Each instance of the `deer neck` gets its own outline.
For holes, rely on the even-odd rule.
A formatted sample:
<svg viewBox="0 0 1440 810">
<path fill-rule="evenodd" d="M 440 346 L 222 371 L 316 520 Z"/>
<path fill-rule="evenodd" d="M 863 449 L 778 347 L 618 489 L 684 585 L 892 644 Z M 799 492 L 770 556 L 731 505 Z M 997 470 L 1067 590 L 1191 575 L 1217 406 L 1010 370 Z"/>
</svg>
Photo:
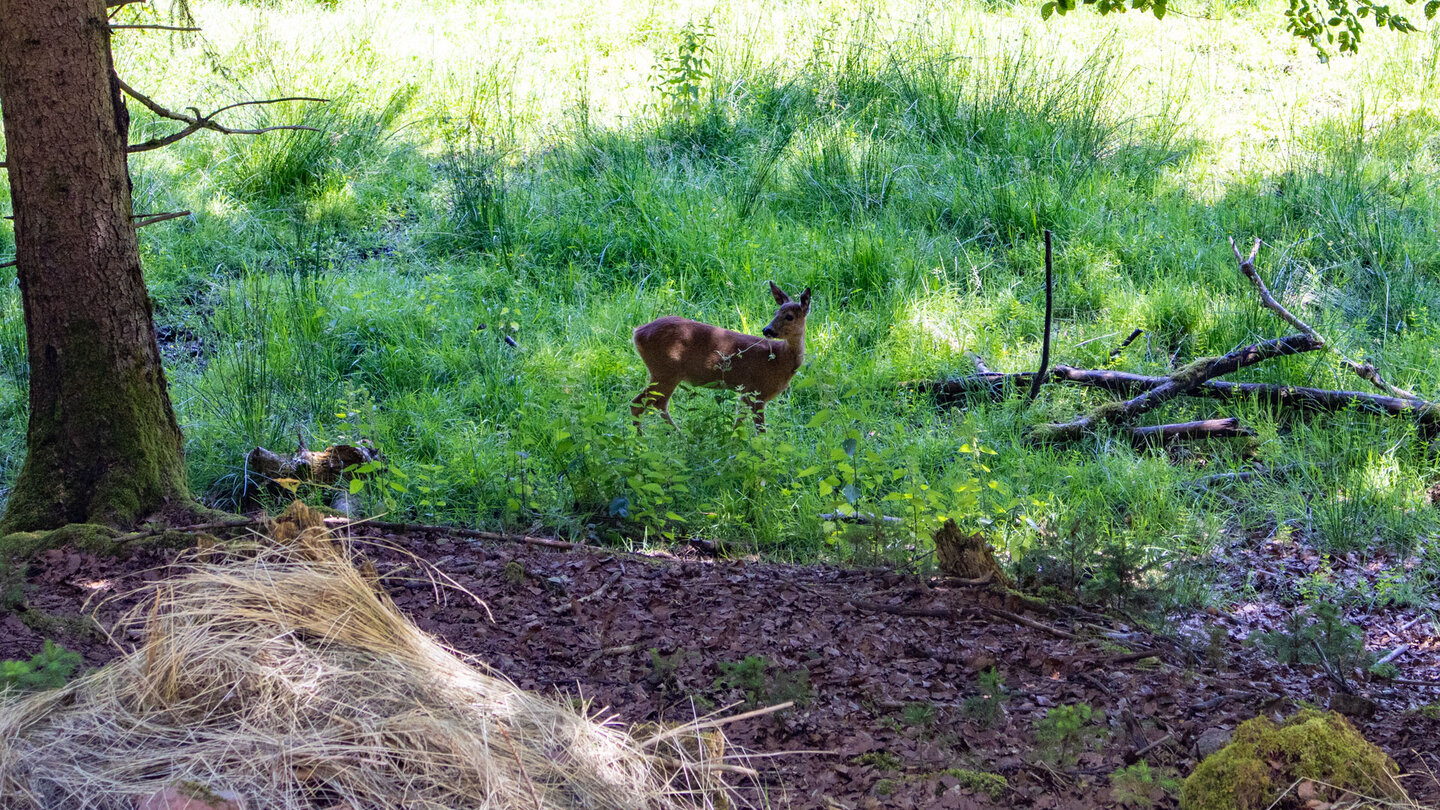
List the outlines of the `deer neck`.
<svg viewBox="0 0 1440 810">
<path fill-rule="evenodd" d="M 784 354 L 793 359 L 793 368 L 798 369 L 803 360 L 804 346 L 804 335 L 802 334 L 788 337 L 785 341 L 775 341 L 784 347 Z"/>
</svg>

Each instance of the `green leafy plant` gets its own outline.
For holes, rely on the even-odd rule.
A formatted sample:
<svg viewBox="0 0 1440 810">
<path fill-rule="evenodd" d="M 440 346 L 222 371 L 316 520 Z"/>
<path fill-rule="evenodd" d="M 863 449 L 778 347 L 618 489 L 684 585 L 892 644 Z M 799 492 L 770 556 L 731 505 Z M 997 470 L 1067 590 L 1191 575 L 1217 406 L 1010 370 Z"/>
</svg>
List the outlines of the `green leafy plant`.
<svg viewBox="0 0 1440 810">
<path fill-rule="evenodd" d="M 992 667 L 979 672 L 977 694 L 967 697 L 962 705 L 962 712 L 982 725 L 987 727 L 995 725 L 1002 717 L 1004 709 L 1004 703 L 1008 696 L 1001 676 L 996 668 Z"/>
<path fill-rule="evenodd" d="M 986 795 L 993 800 L 998 801 L 1008 789 L 1008 782 L 1005 776 L 1000 774 L 961 768 L 947 768 L 939 773 L 957 779 L 962 787 Z M 943 789 L 943 785 L 936 788 Z"/>
<path fill-rule="evenodd" d="M 712 77 L 714 50 L 712 45 L 714 27 L 710 19 L 697 22 L 691 21 L 680 29 L 674 53 L 658 59 L 651 76 L 652 87 L 660 96 L 671 113 L 687 118 L 693 118 L 700 110 L 702 93 L 706 84 Z"/>
<path fill-rule="evenodd" d="M 1282 663 L 1322 664 L 1341 672 L 1357 667 L 1365 668 L 1373 657 L 1366 650 L 1364 644 L 1364 628 L 1345 621 L 1343 610 L 1335 603 L 1321 601 L 1291 612 L 1280 630 L 1257 634 L 1256 641 Z"/>
<path fill-rule="evenodd" d="M 908 726 L 920 728 L 928 728 L 934 725 L 937 718 L 937 712 L 933 703 L 925 702 L 907 702 L 902 710 L 902 720 Z"/>
<path fill-rule="evenodd" d="M 773 664 L 762 656 L 749 655 L 740 661 L 719 663 L 720 674 L 714 681 L 714 688 L 724 690 L 737 689 L 745 693 L 747 703 L 754 705 L 771 705 L 792 701 L 798 706 L 808 705 L 810 698 L 809 670 L 803 667 L 793 670 L 785 670 Z"/>
<path fill-rule="evenodd" d="M 1152 768 L 1145 759 L 1141 759 L 1131 765 L 1117 769 L 1110 774 L 1111 798 L 1121 806 L 1133 808 L 1151 808 L 1166 797 L 1180 790 L 1181 782 L 1174 772 L 1167 768 Z"/>
<path fill-rule="evenodd" d="M 1331 46 L 1341 53 L 1357 53 L 1365 28 L 1365 20 L 1370 19 L 1374 28 L 1406 33 L 1418 30 L 1407 18 L 1395 12 L 1393 6 L 1368 0 L 1324 0 L 1290 0 L 1285 13 L 1287 32 L 1310 43 L 1322 61 L 1328 61 Z M 1168 5 L 1166 0 L 1082 0 L 1101 14 L 1123 13 L 1128 9 L 1151 13 L 1158 19 L 1164 19 Z M 1048 19 L 1054 14 L 1064 15 L 1077 8 L 1076 0 L 1048 0 L 1040 6 L 1042 19 Z M 1425 0 L 1422 9 L 1426 20 L 1432 20 L 1440 10 L 1440 0 Z M 1421 0 L 1405 0 L 1410 6 Z"/>
<path fill-rule="evenodd" d="M 0 661 L 0 696 L 10 696 L 23 693 L 57 688 L 65 684 L 82 661 L 80 654 L 68 650 L 46 638 L 41 652 L 33 656 L 29 661 L 11 660 Z"/>
<path fill-rule="evenodd" d="M 888 751 L 881 750 L 866 752 L 855 757 L 852 761 L 857 764 L 866 765 L 881 770 L 896 771 L 902 769 L 903 763 L 899 757 Z"/>
<path fill-rule="evenodd" d="M 1036 721 L 1035 728 L 1038 750 L 1041 756 L 1057 763 L 1066 764 L 1074 762 L 1078 755 L 1105 735 L 1104 729 L 1091 724 L 1100 716 L 1088 704 L 1081 703 L 1054 707 L 1048 710 L 1045 717 Z"/>
</svg>

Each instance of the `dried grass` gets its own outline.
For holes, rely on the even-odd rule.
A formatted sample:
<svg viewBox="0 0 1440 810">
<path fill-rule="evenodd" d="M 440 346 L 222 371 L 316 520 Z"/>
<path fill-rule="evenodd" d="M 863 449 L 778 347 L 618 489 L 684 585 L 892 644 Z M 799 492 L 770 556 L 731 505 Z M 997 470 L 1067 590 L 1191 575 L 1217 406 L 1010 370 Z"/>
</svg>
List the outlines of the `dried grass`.
<svg viewBox="0 0 1440 810">
<path fill-rule="evenodd" d="M 348 805 L 357 810 L 404 808 L 684 808 L 732 806 L 735 799 L 720 776 L 748 770 L 719 760 L 724 744 L 714 729 L 639 741 L 624 729 L 597 722 L 572 706 L 525 692 L 485 667 L 465 662 L 408 621 L 339 546 L 308 530 L 298 543 L 211 555 L 157 585 L 154 600 L 121 623 L 144 630 L 139 649 L 63 688 L 0 707 L 0 806 L 6 810 L 132 808 L 135 800 L 180 781 L 241 793 L 250 808 L 305 809 Z"/>
</svg>

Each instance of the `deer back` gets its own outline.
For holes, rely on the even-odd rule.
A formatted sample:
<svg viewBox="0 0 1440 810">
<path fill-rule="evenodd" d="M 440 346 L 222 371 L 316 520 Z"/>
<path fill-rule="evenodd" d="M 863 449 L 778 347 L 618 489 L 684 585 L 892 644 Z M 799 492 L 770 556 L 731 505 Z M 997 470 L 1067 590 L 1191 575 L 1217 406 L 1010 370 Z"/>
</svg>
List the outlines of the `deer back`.
<svg viewBox="0 0 1440 810">
<path fill-rule="evenodd" d="M 698 386 L 718 384 L 757 393 L 766 401 L 784 389 L 800 364 L 800 359 L 786 342 L 742 333 L 679 317 L 667 316 L 637 328 L 633 334 L 636 348 L 655 381 L 682 382 Z"/>
</svg>

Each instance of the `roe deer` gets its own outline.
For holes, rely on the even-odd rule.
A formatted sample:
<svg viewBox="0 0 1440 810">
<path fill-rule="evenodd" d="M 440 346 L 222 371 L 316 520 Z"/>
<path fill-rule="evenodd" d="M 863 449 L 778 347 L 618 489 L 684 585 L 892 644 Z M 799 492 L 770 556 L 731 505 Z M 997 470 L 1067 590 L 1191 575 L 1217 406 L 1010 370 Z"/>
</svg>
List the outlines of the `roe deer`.
<svg viewBox="0 0 1440 810">
<path fill-rule="evenodd" d="M 695 386 L 720 386 L 737 389 L 752 410 L 757 431 L 764 431 L 764 405 L 784 390 L 803 361 L 805 321 L 810 308 L 811 290 L 807 287 L 796 302 L 772 281 L 768 285 L 779 307 L 771 323 L 762 330 L 763 336 L 748 335 L 676 316 L 663 317 L 634 329 L 634 343 L 650 374 L 650 383 L 632 402 L 632 415 L 638 432 L 642 413 L 653 404 L 673 427 L 676 426 L 668 410 L 669 399 L 680 382 Z"/>
</svg>

